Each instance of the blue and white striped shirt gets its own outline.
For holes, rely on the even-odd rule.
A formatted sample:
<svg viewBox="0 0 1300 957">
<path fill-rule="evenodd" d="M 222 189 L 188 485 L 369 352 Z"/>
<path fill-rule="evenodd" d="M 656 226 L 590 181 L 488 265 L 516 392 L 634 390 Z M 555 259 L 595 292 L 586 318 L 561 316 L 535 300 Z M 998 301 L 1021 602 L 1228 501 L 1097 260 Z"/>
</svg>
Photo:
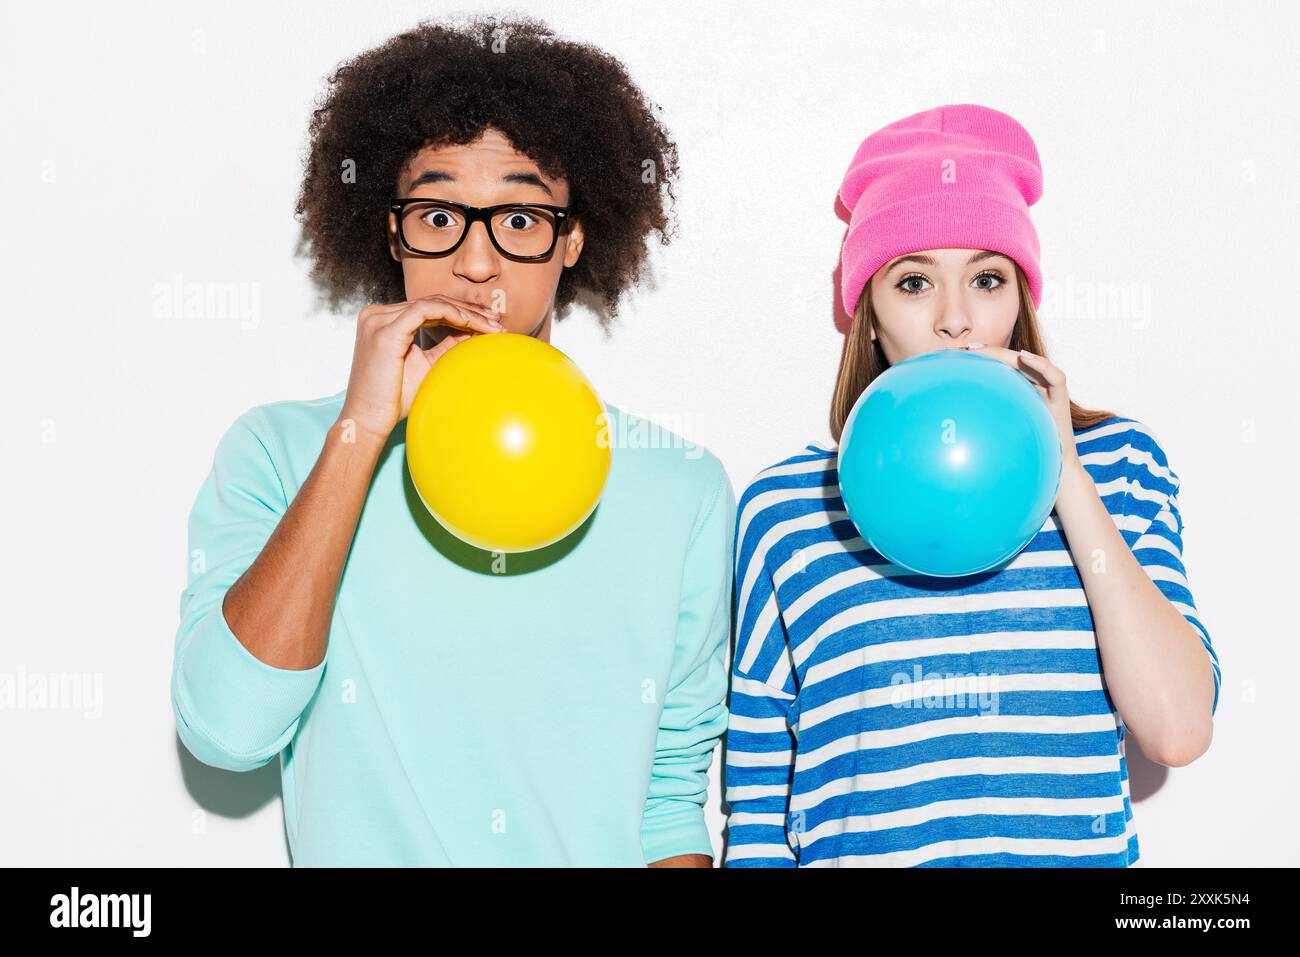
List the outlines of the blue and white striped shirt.
<svg viewBox="0 0 1300 957">
<path fill-rule="evenodd" d="M 1106 690 L 1089 605 L 1055 512 L 1015 560 L 994 572 L 955 578 L 923 577 L 891 564 L 861 539 L 838 493 L 836 450 L 813 445 L 758 474 L 738 502 L 734 604 L 737 638 L 734 656 L 725 773 L 729 819 L 725 866 L 1134 866 L 1140 857 L 1130 802 L 1124 725 Z M 1199 633 L 1212 662 L 1217 709 L 1221 676 L 1208 633 L 1198 617 L 1181 558 L 1183 523 L 1177 505 L 1179 482 L 1155 436 L 1139 421 L 1115 417 L 1074 434 L 1080 460 L 1141 566 Z"/>
</svg>

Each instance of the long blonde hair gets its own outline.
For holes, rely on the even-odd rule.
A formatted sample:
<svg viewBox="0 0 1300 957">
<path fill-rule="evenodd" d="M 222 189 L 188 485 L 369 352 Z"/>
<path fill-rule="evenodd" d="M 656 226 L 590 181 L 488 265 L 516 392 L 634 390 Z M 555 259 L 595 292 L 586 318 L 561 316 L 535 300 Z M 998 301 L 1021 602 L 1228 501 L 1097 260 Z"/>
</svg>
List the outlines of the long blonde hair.
<svg viewBox="0 0 1300 957">
<path fill-rule="evenodd" d="M 872 381 L 889 367 L 878 340 L 871 337 L 871 331 L 876 328 L 877 320 L 871 298 L 871 284 L 869 280 L 855 307 L 851 327 L 846 339 L 831 405 L 830 422 L 831 432 L 836 442 L 840 441 L 843 427 L 855 403 Z M 1014 350 L 1023 349 L 1040 356 L 1047 357 L 1027 279 L 1019 265 L 1015 264 L 1020 306 L 1009 347 Z M 1114 413 L 1085 408 L 1070 400 L 1072 427 L 1077 431 L 1116 417 Z"/>
</svg>

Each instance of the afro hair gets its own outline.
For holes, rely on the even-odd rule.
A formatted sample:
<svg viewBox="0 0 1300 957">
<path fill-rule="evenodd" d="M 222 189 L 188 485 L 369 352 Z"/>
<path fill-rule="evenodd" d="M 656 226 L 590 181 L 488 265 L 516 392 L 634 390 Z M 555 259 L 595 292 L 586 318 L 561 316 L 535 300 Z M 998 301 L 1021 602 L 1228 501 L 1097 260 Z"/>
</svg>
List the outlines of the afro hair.
<svg viewBox="0 0 1300 957">
<path fill-rule="evenodd" d="M 675 201 L 671 186 L 677 174 L 677 148 L 656 116 L 660 108 L 649 103 L 617 59 L 591 45 L 560 39 L 536 19 L 483 16 L 457 22 L 426 21 L 339 65 L 311 117 L 305 172 L 295 211 L 303 230 L 298 251 L 311 259 L 310 274 L 332 309 L 405 300 L 402 266 L 391 257 L 386 232 L 389 205 L 403 167 L 422 147 L 473 143 L 489 127 L 499 131 L 547 175 L 568 181 L 573 215 L 583 226 L 586 241 L 577 264 L 563 271 L 556 293 L 557 319 L 582 292 L 608 331 L 623 293 L 639 279 L 647 258 L 646 237 L 653 231 L 665 246 L 671 238 L 667 212 Z"/>
</svg>

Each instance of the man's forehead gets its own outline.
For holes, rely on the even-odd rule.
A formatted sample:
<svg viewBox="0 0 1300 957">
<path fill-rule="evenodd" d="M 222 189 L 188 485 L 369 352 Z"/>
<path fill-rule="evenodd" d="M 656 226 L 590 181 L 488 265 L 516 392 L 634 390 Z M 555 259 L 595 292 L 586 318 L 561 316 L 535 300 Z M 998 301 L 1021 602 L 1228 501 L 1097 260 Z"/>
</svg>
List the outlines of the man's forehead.
<svg viewBox="0 0 1300 957">
<path fill-rule="evenodd" d="M 497 181 L 504 184 L 511 184 L 533 186 L 553 197 L 556 191 L 533 170 L 526 169 L 507 172 L 502 172 Z M 459 183 L 465 181 L 446 169 L 431 168 L 415 174 L 407 187 L 408 192 L 427 184 L 442 183 Z M 487 175 L 473 178 L 491 181 L 491 177 Z"/>
<path fill-rule="evenodd" d="M 427 146 L 419 150 L 407 164 L 404 173 L 408 190 L 427 183 L 463 181 L 469 179 L 486 179 L 536 186 L 550 193 L 564 181 L 545 174 L 537 162 L 517 150 L 505 139 L 493 140 L 485 136 L 474 143 Z"/>
</svg>

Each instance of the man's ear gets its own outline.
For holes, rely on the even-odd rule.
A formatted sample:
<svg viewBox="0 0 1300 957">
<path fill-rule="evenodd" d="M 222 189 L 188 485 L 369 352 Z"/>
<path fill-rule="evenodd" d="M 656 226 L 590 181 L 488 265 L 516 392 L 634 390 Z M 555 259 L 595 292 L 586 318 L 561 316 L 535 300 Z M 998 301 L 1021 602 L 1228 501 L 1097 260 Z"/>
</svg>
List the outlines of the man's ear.
<svg viewBox="0 0 1300 957">
<path fill-rule="evenodd" d="M 568 232 L 566 239 L 564 262 L 565 268 L 572 267 L 578 260 L 582 250 L 585 238 L 581 222 L 576 220 L 572 220 L 572 225 Z"/>
<path fill-rule="evenodd" d="M 387 239 L 391 257 L 396 261 L 401 262 L 399 241 L 397 233 L 397 222 L 395 214 L 390 211 L 387 218 Z"/>
</svg>

